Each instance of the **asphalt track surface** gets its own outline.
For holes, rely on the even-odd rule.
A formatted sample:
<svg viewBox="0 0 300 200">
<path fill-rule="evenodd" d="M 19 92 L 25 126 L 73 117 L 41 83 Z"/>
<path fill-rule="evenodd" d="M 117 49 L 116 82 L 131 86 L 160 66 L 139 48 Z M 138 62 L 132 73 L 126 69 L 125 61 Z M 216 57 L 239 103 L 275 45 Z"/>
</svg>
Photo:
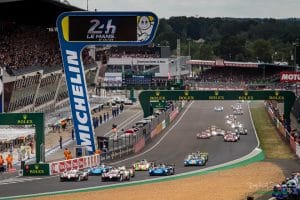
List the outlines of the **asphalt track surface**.
<svg viewBox="0 0 300 200">
<path fill-rule="evenodd" d="M 136 160 L 145 159 L 158 163 L 175 164 L 176 174 L 196 170 L 230 161 L 241 157 L 251 152 L 257 145 L 257 140 L 251 122 L 247 104 L 243 102 L 244 115 L 238 115 L 237 120 L 241 122 L 244 127 L 248 129 L 248 135 L 242 135 L 240 141 L 233 143 L 228 143 L 223 141 L 223 137 L 219 136 L 215 136 L 209 139 L 196 139 L 196 134 L 211 125 L 215 125 L 226 130 L 231 130 L 225 123 L 225 116 L 232 113 L 231 105 L 238 101 L 195 101 L 190 103 L 185 109 L 168 128 L 156 138 L 140 153 L 124 159 L 114 161 L 113 165 L 118 166 L 124 165 L 129 166 Z M 90 176 L 88 181 L 76 182 L 60 182 L 57 176 L 51 177 L 34 179 L 30 181 L 12 183 L 10 184 L 0 184 L 0 197 L 6 197 L 18 195 L 32 194 L 66 190 L 84 188 L 119 183 L 117 182 L 101 182 L 101 177 L 94 176 Z M 209 159 L 205 167 L 183 167 L 183 160 L 187 154 L 194 152 L 199 150 L 209 153 Z M 130 180 L 132 181 L 148 179 L 157 177 L 150 177 L 147 172 L 136 172 L 136 176 Z M 124 119 L 117 119 L 122 121 L 127 120 L 135 115 L 138 121 L 142 116 L 133 110 L 129 117 L 124 115 Z M 223 112 L 215 112 L 213 108 L 217 105 L 221 105 L 225 107 Z M 109 132 L 101 131 L 96 134 L 101 135 L 109 134 Z"/>
</svg>

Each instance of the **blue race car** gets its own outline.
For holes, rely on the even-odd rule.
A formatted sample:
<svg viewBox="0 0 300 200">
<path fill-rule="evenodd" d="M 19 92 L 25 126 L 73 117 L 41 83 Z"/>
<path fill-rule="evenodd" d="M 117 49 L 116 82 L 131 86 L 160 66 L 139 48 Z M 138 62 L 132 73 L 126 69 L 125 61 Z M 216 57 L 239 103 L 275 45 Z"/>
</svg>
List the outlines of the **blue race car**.
<svg viewBox="0 0 300 200">
<path fill-rule="evenodd" d="M 206 161 L 204 157 L 195 155 L 188 155 L 184 160 L 184 166 L 204 166 L 206 163 Z"/>
<path fill-rule="evenodd" d="M 103 174 L 104 173 L 109 172 L 112 168 L 112 166 L 107 166 L 103 164 L 101 164 L 101 165 L 89 168 L 88 171 L 89 175 L 95 175 L 95 176 L 99 175 L 99 176 Z"/>
<path fill-rule="evenodd" d="M 175 170 L 174 165 L 170 165 L 160 164 L 160 165 L 152 167 L 149 168 L 149 175 L 152 176 L 164 176 L 173 175 L 175 174 Z"/>
</svg>

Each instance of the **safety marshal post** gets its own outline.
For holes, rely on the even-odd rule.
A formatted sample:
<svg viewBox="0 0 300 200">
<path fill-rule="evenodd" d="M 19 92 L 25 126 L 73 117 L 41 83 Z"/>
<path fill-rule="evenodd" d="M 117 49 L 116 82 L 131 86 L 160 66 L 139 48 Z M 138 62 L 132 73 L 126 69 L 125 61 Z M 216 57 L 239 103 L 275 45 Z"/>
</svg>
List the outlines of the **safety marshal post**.
<svg viewBox="0 0 300 200">
<path fill-rule="evenodd" d="M 129 46 L 140 46 L 149 44 L 153 39 L 157 29 L 158 23 L 158 18 L 154 13 L 150 12 L 67 12 L 61 14 L 57 20 L 57 24 L 59 40 L 66 79 L 75 133 L 77 145 L 81 145 L 86 146 L 87 150 L 92 154 L 95 150 L 94 132 L 93 128 L 87 89 L 81 53 L 82 49 L 88 45 L 106 45 Z"/>
</svg>

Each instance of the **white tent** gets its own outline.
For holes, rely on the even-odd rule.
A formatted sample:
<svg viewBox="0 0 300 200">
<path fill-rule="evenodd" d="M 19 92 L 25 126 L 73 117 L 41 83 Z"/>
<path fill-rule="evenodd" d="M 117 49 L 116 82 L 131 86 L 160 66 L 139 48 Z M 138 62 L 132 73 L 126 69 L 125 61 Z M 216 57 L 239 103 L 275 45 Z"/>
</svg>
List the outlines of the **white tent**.
<svg viewBox="0 0 300 200">
<path fill-rule="evenodd" d="M 33 136 L 35 132 L 35 129 L 33 128 L 20 129 L 16 128 L 0 128 L 0 141 L 4 142 L 16 139 L 20 137 L 26 137 L 30 135 Z"/>
</svg>

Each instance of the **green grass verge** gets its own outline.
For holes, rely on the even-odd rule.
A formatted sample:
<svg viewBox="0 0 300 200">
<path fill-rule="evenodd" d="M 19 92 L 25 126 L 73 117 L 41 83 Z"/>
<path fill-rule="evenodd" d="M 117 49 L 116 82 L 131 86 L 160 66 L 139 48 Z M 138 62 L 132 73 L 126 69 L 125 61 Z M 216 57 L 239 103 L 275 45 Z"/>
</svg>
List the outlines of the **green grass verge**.
<svg viewBox="0 0 300 200">
<path fill-rule="evenodd" d="M 257 134 L 259 138 L 261 147 L 264 151 L 266 158 L 288 159 L 293 159 L 294 157 L 289 147 L 282 139 L 277 131 L 276 127 L 272 124 L 271 120 L 268 115 L 266 110 L 265 107 L 260 106 L 258 107 L 256 106 L 251 108 L 251 112 L 254 124 L 256 128 Z"/>
</svg>

